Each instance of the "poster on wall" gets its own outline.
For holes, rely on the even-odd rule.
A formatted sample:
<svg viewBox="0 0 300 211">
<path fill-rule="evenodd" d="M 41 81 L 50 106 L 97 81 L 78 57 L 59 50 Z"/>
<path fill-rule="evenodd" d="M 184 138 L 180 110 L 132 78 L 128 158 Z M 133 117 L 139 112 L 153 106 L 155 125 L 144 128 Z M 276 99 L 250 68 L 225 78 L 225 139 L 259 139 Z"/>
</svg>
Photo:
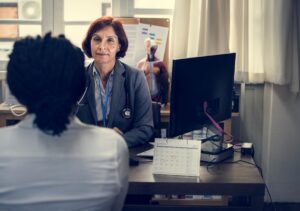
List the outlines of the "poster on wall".
<svg viewBox="0 0 300 211">
<path fill-rule="evenodd" d="M 150 38 L 152 40 L 156 43 L 158 47 L 155 55 L 158 59 L 162 61 L 164 58 L 165 51 L 168 32 L 168 28 L 164 27 L 146 24 L 140 24 L 138 25 L 137 30 L 137 38 L 135 44 L 135 51 L 134 58 L 135 66 L 139 60 L 146 56 L 144 42 L 146 38 Z"/>
<path fill-rule="evenodd" d="M 159 60 L 163 61 L 166 53 L 168 37 L 169 28 L 164 26 L 155 25 L 155 24 L 144 23 L 140 23 L 140 21 L 135 22 L 122 19 L 123 25 L 128 38 L 129 43 L 127 52 L 125 57 L 120 60 L 131 66 L 136 67 L 139 61 L 146 56 L 146 52 L 144 42 L 146 38 L 150 38 L 152 40 L 156 43 L 158 47 L 156 52 L 156 56 Z"/>
</svg>

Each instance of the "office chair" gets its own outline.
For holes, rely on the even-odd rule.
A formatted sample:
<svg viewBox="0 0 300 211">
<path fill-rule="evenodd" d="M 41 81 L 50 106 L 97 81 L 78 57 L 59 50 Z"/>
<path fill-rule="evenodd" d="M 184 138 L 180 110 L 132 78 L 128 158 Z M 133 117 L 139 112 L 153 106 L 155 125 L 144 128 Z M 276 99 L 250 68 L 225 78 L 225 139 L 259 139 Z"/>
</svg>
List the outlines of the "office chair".
<svg viewBox="0 0 300 211">
<path fill-rule="evenodd" d="M 161 136 L 161 113 L 160 115 L 161 104 L 157 102 L 152 102 L 153 121 L 154 125 L 154 133 L 151 140 L 154 140 L 156 138 L 160 138 Z"/>
<path fill-rule="evenodd" d="M 160 138 L 161 136 L 161 116 L 160 114 L 161 104 L 157 102 L 152 102 L 152 108 L 153 118 L 154 128 L 154 132 L 151 138 L 150 137 L 150 142 L 154 142 L 155 137 L 156 138 Z M 134 157 L 130 157 L 129 160 L 129 165 L 131 166 L 135 166 L 139 165 L 139 160 Z"/>
</svg>

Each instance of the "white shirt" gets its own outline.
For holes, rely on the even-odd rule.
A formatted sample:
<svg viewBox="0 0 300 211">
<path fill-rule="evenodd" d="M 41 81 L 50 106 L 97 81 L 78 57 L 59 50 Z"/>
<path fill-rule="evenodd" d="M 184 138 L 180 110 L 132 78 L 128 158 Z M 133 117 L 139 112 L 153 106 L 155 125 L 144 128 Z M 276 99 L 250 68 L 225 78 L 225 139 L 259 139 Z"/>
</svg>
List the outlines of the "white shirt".
<svg viewBox="0 0 300 211">
<path fill-rule="evenodd" d="M 69 124 L 68 129 L 59 136 L 53 136 L 45 134 L 32 124 L 34 116 L 29 114 L 23 121 L 16 125 L 0 129 L 0 210 L 11 211 L 32 211 L 36 210 L 41 211 L 57 211 L 84 210 L 88 211 L 99 210 L 121 210 L 127 190 L 128 184 L 128 148 L 123 138 L 111 129 L 101 128 L 94 126 L 89 126 L 82 123 L 76 118 Z"/>
</svg>

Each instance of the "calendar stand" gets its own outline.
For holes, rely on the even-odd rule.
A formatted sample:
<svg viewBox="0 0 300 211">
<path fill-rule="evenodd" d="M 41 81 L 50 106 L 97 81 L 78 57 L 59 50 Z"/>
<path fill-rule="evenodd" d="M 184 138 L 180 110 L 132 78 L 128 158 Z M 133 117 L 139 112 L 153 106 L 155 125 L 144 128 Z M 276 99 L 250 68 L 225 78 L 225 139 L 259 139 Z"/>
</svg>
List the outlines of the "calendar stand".
<svg viewBox="0 0 300 211">
<path fill-rule="evenodd" d="M 191 176 L 199 176 L 200 163 L 201 145 L 201 141 L 191 140 L 169 139 L 155 139 L 154 152 L 154 157 L 153 164 L 154 162 L 153 174 L 165 174 L 170 175 Z"/>
</svg>

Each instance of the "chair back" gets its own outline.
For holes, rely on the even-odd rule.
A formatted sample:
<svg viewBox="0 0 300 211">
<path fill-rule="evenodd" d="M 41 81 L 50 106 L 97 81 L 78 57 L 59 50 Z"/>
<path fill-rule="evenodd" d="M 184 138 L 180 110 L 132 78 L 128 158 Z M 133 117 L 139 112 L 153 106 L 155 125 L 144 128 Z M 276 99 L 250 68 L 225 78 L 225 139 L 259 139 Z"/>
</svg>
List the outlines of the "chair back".
<svg viewBox="0 0 300 211">
<path fill-rule="evenodd" d="M 160 138 L 161 136 L 161 116 L 160 112 L 161 108 L 161 104 L 157 102 L 152 102 L 153 121 L 154 125 L 154 133 L 152 138 L 154 139 L 155 138 Z"/>
</svg>

